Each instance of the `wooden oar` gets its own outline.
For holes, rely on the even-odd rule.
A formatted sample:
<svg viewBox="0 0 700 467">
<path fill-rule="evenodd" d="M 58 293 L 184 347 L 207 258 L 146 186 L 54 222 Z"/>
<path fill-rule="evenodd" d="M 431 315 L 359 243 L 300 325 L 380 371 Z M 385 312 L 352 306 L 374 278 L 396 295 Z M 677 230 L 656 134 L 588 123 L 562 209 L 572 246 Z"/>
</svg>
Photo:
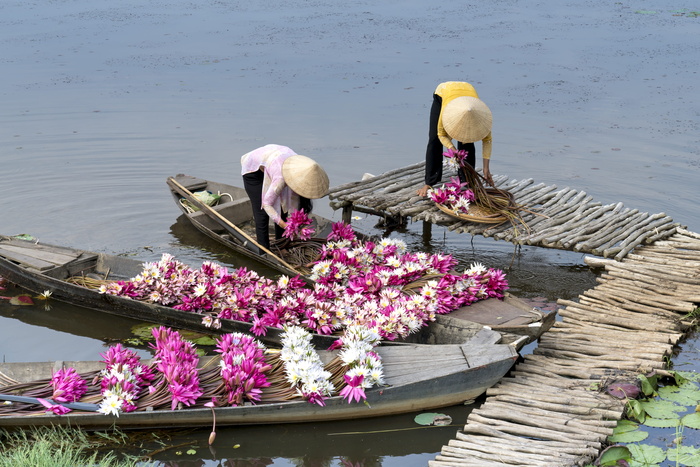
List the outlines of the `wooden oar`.
<svg viewBox="0 0 700 467">
<path fill-rule="evenodd" d="M 168 177 L 168 183 L 182 195 L 186 197 L 198 207 L 210 215 L 229 232 L 235 233 L 236 237 L 241 236 L 245 238 L 249 242 L 278 261 L 286 267 L 298 274 L 304 275 L 281 258 L 257 242 L 241 229 L 224 217 L 218 212 L 195 197 L 188 189 L 183 186 L 172 177 Z"/>
<path fill-rule="evenodd" d="M 77 402 L 60 402 L 47 398 L 41 398 L 53 405 L 61 405 L 70 409 L 75 410 L 97 412 L 99 408 L 97 404 Z M 0 400 L 18 402 L 42 405 L 38 398 L 24 396 L 0 394 Z"/>
</svg>

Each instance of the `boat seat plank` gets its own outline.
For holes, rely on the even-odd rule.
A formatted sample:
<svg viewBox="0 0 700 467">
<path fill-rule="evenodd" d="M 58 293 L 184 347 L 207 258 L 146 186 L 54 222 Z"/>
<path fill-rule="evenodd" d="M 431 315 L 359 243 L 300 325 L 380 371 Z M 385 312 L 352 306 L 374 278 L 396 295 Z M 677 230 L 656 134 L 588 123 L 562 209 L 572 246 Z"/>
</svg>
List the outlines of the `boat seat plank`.
<svg viewBox="0 0 700 467">
<path fill-rule="evenodd" d="M 179 174 L 174 178 L 183 186 L 192 192 L 198 191 L 206 188 L 208 184 L 208 181 L 203 179 L 191 176 Z"/>
<path fill-rule="evenodd" d="M 505 300 L 482 300 L 467 306 L 462 307 L 450 313 L 450 316 L 460 319 L 480 322 L 490 327 L 526 325 L 532 322 L 533 314 L 543 315 L 543 312 L 538 312 L 536 308 L 532 307 L 528 308 L 521 306 L 514 305 L 515 302 L 507 299 Z"/>
<path fill-rule="evenodd" d="M 44 271 L 56 267 L 56 264 L 45 260 L 14 251 L 8 250 L 0 245 L 0 255 L 10 261 L 17 263 L 22 266 L 25 266 L 40 271 Z"/>
<path fill-rule="evenodd" d="M 22 255 L 29 256 L 58 265 L 64 264 L 77 258 L 81 252 L 73 250 L 62 250 L 54 248 L 37 248 L 36 244 L 21 245 L 19 246 L 11 244 L 0 243 L 0 250 L 17 253 Z"/>
</svg>

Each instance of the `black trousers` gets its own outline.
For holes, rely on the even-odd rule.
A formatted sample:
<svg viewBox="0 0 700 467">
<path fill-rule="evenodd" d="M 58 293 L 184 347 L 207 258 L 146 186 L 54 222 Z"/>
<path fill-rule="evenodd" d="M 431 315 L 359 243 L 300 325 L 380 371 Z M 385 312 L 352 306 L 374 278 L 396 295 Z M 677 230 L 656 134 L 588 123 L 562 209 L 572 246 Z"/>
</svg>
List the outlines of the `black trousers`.
<svg viewBox="0 0 700 467">
<path fill-rule="evenodd" d="M 430 116 L 428 142 L 426 152 L 426 163 L 425 184 L 432 186 L 438 183 L 442 178 L 443 150 L 443 146 L 438 136 L 438 123 L 442 107 L 442 98 L 438 95 L 434 93 Z M 467 155 L 466 162 L 473 168 L 475 167 L 476 153 L 474 142 L 468 143 L 458 142 L 457 149 L 466 151 Z M 460 182 L 465 182 L 464 174 L 460 171 L 458 171 Z"/>
<path fill-rule="evenodd" d="M 256 239 L 259 244 L 269 249 L 270 245 L 269 225 L 270 221 L 269 216 L 262 207 L 262 194 L 264 175 L 262 170 L 245 174 L 243 176 L 244 187 L 248 196 L 251 201 L 251 205 L 255 222 L 256 234 Z M 275 224 L 275 239 L 281 238 L 284 231 L 281 227 Z M 286 213 L 282 213 L 282 218 L 286 220 Z"/>
</svg>

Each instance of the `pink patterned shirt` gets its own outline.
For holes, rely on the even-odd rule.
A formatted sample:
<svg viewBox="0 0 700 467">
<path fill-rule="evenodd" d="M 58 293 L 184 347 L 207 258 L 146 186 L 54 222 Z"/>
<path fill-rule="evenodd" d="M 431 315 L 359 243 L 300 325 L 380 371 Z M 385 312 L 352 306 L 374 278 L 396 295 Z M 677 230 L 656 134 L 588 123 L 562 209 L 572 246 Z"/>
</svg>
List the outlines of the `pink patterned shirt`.
<svg viewBox="0 0 700 467">
<path fill-rule="evenodd" d="M 287 212 L 299 208 L 299 196 L 286 185 L 282 173 L 282 165 L 287 158 L 297 154 L 291 149 L 282 145 L 269 144 L 243 155 L 241 159 L 242 169 L 242 175 L 260 170 L 264 171 L 264 177 L 262 193 L 262 207 L 276 224 L 280 222 L 282 211 Z"/>
</svg>

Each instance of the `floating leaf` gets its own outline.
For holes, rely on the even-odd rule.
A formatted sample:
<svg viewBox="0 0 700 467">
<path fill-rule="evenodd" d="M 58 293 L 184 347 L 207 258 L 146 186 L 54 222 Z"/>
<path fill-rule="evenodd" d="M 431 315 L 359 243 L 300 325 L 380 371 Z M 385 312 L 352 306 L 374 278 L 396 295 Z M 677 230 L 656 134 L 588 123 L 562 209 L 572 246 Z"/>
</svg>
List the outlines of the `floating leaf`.
<svg viewBox="0 0 700 467">
<path fill-rule="evenodd" d="M 650 435 L 646 432 L 641 430 L 630 432 L 617 435 L 612 435 L 608 437 L 608 441 L 612 443 L 633 443 L 642 441 Z"/>
<path fill-rule="evenodd" d="M 132 326 L 131 333 L 142 340 L 147 341 L 153 340 L 152 331 L 153 328 L 159 325 L 146 323 L 144 324 L 140 324 Z"/>
<path fill-rule="evenodd" d="M 194 455 L 198 452 L 194 449 L 190 449 L 185 452 L 189 455 Z"/>
<path fill-rule="evenodd" d="M 678 418 L 680 412 L 686 411 L 686 408 L 673 402 L 665 400 L 651 400 L 641 402 L 642 407 L 648 416 L 661 419 L 664 418 Z"/>
<path fill-rule="evenodd" d="M 666 458 L 666 454 L 662 448 L 646 444 L 634 444 L 629 446 L 628 446 L 631 453 L 636 464 L 647 466 L 653 466 L 663 462 Z"/>
<path fill-rule="evenodd" d="M 634 13 L 641 14 L 652 15 L 657 13 L 656 11 L 650 10 L 638 10 Z"/>
<path fill-rule="evenodd" d="M 208 346 L 212 346 L 216 345 L 216 343 L 215 339 L 210 336 L 204 336 L 193 340 L 192 342 L 197 345 Z"/>
<path fill-rule="evenodd" d="M 674 386 L 670 386 L 659 389 L 659 397 L 686 407 L 694 406 L 700 398 L 700 389 L 694 384 L 686 384 L 681 387 Z"/>
<path fill-rule="evenodd" d="M 610 395 L 619 399 L 623 399 L 627 398 L 632 399 L 636 399 L 639 395 L 641 391 L 639 387 L 636 383 L 620 382 L 616 382 L 609 384 L 606 388 L 606 392 Z"/>
<path fill-rule="evenodd" d="M 34 303 L 31 297 L 32 296 L 26 295 L 17 295 L 19 296 L 11 297 L 10 302 L 10 304 L 20 306 L 33 305 Z"/>
<path fill-rule="evenodd" d="M 617 426 L 614 430 L 612 435 L 608 437 L 609 442 L 614 443 L 631 443 L 641 441 L 648 437 L 648 433 L 640 430 L 638 424 L 629 420 L 620 420 Z"/>
<path fill-rule="evenodd" d="M 679 426 L 680 423 L 678 419 L 674 418 L 657 419 L 651 417 L 647 417 L 644 422 L 644 425 L 649 427 L 656 428 L 671 428 Z"/>
<path fill-rule="evenodd" d="M 617 466 L 619 460 L 624 460 L 628 461 L 632 458 L 630 451 L 626 446 L 618 445 L 614 445 L 605 449 L 601 454 L 596 465 L 605 466 Z"/>
<path fill-rule="evenodd" d="M 696 429 L 700 429 L 700 413 L 696 412 L 693 412 L 682 417 L 680 421 L 682 425 L 691 428 Z"/>
<path fill-rule="evenodd" d="M 442 426 L 449 425 L 452 421 L 451 417 L 447 415 L 439 413 L 423 413 L 416 416 L 414 420 L 417 424 L 421 425 L 430 426 L 428 425 Z"/>
<path fill-rule="evenodd" d="M 679 385 L 682 383 L 678 381 L 679 377 L 684 380 L 689 381 L 700 382 L 700 373 L 695 372 L 691 371 L 681 371 L 675 370 L 674 375 Z"/>
<path fill-rule="evenodd" d="M 667 459 L 671 462 L 673 462 L 677 465 L 681 465 L 691 467 L 700 467 L 700 449 L 690 446 L 681 446 L 676 448 L 672 448 L 667 451 Z"/>
</svg>

